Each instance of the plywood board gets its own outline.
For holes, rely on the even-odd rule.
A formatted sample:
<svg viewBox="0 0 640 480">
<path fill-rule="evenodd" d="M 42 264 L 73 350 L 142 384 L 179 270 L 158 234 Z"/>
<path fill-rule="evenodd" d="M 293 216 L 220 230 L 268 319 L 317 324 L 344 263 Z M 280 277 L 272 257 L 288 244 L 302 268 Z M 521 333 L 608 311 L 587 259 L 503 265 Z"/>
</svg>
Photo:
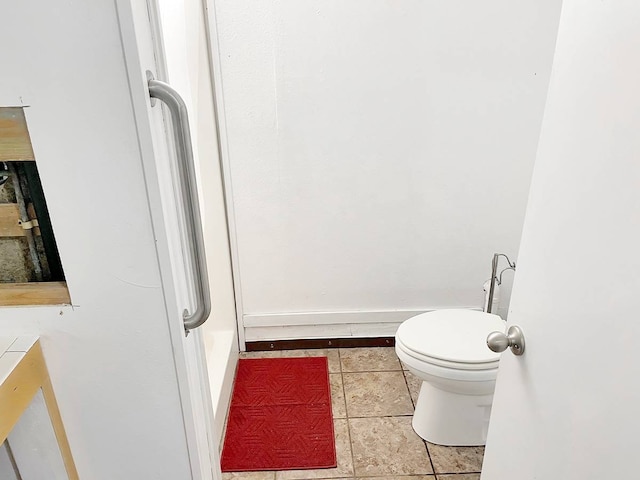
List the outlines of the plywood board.
<svg viewBox="0 0 640 480">
<path fill-rule="evenodd" d="M 23 109 L 20 107 L 0 107 L 0 161 L 34 161 L 35 159 L 29 134 Z"/>
<path fill-rule="evenodd" d="M 0 237 L 19 237 L 24 236 L 24 232 L 19 222 L 19 213 L 18 204 L 8 203 L 6 204 L 0 204 Z"/>
<path fill-rule="evenodd" d="M 0 283 L 0 306 L 50 305 L 71 304 L 69 293 L 65 282 L 33 282 L 31 283 Z"/>
<path fill-rule="evenodd" d="M 25 235 L 25 231 L 20 224 L 20 219 L 18 205 L 11 203 L 4 204 L 0 204 L 0 237 L 21 237 Z M 31 219 L 35 218 L 35 212 L 31 203 L 28 207 L 29 216 Z M 40 235 L 40 231 L 37 227 L 33 229 L 34 235 Z"/>
</svg>

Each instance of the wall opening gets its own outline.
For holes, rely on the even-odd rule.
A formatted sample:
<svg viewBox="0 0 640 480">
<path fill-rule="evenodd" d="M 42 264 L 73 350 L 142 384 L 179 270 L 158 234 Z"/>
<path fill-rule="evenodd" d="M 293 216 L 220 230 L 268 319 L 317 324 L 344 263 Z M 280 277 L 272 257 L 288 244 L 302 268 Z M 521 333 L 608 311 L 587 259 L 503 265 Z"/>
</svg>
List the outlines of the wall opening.
<svg viewBox="0 0 640 480">
<path fill-rule="evenodd" d="M 63 270 L 26 122 L 24 111 L 21 107 L 0 107 L 0 306 L 56 304 L 70 303 Z"/>
</svg>

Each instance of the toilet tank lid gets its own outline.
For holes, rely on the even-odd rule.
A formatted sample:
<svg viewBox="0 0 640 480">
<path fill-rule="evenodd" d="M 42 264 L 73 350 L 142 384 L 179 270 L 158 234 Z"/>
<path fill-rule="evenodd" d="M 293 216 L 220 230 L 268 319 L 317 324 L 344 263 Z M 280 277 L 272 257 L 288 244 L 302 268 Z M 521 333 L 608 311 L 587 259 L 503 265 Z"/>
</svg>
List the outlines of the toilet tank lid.
<svg viewBox="0 0 640 480">
<path fill-rule="evenodd" d="M 449 309 L 429 312 L 412 317 L 401 324 L 396 334 L 396 339 L 409 349 L 425 356 L 452 362 L 465 363 L 485 363 L 499 360 L 500 354 L 491 351 L 486 344 L 487 335 L 494 331 L 505 331 L 505 323 L 499 316 L 479 311 L 460 309 Z"/>
</svg>

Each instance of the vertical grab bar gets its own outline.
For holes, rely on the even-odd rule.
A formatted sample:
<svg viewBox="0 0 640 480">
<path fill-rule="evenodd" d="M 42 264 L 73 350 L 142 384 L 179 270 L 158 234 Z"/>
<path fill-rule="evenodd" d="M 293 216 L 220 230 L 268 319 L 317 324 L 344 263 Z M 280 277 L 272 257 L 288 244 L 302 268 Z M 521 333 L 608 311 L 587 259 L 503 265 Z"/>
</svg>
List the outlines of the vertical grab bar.
<svg viewBox="0 0 640 480">
<path fill-rule="evenodd" d="M 188 234 L 186 239 L 188 244 L 190 264 L 194 273 L 196 307 L 194 311 L 190 313 L 187 308 L 183 312 L 184 327 L 186 332 L 202 325 L 209 317 L 211 310 L 211 303 L 201 218 L 194 160 L 187 109 L 184 101 L 177 91 L 167 84 L 152 77 L 149 73 L 148 87 L 153 106 L 153 99 L 157 99 L 165 103 L 171 113 L 173 130 L 175 139 L 182 206 L 185 216 Z"/>
</svg>

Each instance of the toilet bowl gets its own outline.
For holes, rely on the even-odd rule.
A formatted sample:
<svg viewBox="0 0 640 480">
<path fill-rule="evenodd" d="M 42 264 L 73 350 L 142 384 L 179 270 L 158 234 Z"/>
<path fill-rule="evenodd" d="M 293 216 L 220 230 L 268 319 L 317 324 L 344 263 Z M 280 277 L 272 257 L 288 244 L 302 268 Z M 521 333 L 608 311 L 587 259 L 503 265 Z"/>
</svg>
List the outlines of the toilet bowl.
<svg viewBox="0 0 640 480">
<path fill-rule="evenodd" d="M 504 331 L 505 323 L 499 316 L 478 311 L 459 309 L 431 311 L 411 318 L 402 323 L 397 331 L 395 347 L 397 355 L 410 371 L 422 380 L 421 387 L 412 421 L 413 428 L 420 437 L 432 443 L 450 446 L 476 446 L 485 444 L 500 354 L 490 351 L 486 344 L 487 335 L 494 331 Z"/>
</svg>

